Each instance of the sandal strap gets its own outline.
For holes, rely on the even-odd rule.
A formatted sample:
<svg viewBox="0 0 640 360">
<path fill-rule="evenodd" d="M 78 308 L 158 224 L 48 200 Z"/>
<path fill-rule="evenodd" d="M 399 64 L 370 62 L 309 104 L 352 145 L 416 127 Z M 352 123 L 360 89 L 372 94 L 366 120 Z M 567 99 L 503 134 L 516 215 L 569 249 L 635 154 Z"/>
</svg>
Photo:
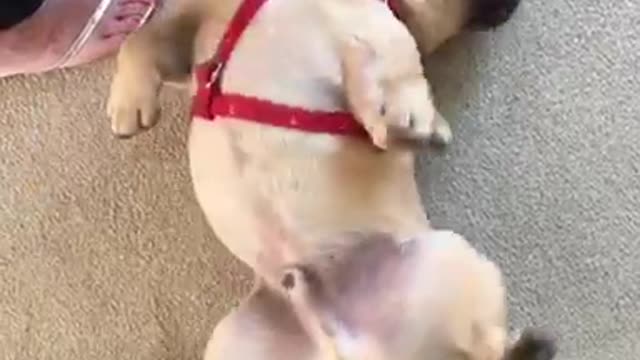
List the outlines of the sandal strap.
<svg viewBox="0 0 640 360">
<path fill-rule="evenodd" d="M 85 26 L 62 57 L 50 68 L 53 69 L 65 67 L 82 49 L 86 44 L 109 9 L 110 5 L 116 0 L 101 0 L 100 2 L 87 22 Z M 153 2 L 142 17 L 139 23 L 139 27 L 145 24 L 155 9 L 155 2 Z"/>
</svg>

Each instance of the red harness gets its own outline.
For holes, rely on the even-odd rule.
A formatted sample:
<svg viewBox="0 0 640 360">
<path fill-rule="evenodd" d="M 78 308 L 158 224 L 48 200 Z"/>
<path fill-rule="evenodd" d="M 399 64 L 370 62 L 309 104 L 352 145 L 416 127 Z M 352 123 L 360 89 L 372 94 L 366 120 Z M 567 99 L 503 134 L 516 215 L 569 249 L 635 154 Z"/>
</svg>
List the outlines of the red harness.
<svg viewBox="0 0 640 360">
<path fill-rule="evenodd" d="M 238 94 L 231 94 L 222 92 L 222 80 L 225 67 L 243 33 L 259 10 L 269 0 L 244 0 L 232 19 L 220 43 L 213 59 L 196 67 L 195 71 L 198 87 L 194 100 L 192 114 L 208 121 L 214 121 L 217 116 L 228 116 L 270 125 L 298 130 L 307 132 L 369 137 L 365 130 L 350 112 L 340 111 L 314 111 L 303 108 L 274 103 L 270 101 Z M 390 0 L 384 0 L 397 16 L 397 1 Z"/>
</svg>

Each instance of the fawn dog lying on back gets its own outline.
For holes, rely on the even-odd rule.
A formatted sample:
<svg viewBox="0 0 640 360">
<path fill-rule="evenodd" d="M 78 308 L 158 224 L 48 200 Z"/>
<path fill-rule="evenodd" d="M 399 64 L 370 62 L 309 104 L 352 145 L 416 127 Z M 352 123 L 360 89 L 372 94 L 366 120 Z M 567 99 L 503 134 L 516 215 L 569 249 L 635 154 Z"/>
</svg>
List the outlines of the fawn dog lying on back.
<svg viewBox="0 0 640 360">
<path fill-rule="evenodd" d="M 256 271 L 256 287 L 239 308 L 220 321 L 206 351 L 206 359 L 270 360 L 353 359 L 461 359 L 500 360 L 505 354 L 514 359 L 532 359 L 540 354 L 552 357 L 551 344 L 537 335 L 513 348 L 533 351 L 508 351 L 505 294 L 499 270 L 457 234 L 431 229 L 414 180 L 413 153 L 403 145 L 423 140 L 449 141 L 451 134 L 447 124 L 434 108 L 427 80 L 422 73 L 419 49 L 425 54 L 469 24 L 495 25 L 507 19 L 518 1 L 496 0 L 397 0 L 391 9 L 380 0 L 188 0 L 130 38 L 121 52 L 109 106 L 114 133 L 128 137 L 156 123 L 158 90 L 164 81 L 182 81 L 196 63 L 196 88 L 189 147 L 191 171 L 197 198 L 211 226 L 231 252 Z"/>
</svg>

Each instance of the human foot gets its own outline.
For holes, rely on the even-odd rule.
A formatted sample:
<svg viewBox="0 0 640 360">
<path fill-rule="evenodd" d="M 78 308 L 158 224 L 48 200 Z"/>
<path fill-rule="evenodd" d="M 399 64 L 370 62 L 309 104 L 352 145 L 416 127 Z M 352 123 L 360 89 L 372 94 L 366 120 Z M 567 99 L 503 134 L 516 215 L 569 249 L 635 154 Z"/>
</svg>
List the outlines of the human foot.
<svg viewBox="0 0 640 360">
<path fill-rule="evenodd" d="M 37 73 L 59 68 L 73 66 L 89 62 L 110 54 L 117 50 L 128 34 L 136 30 L 145 23 L 160 0 L 45 0 L 41 7 L 30 17 L 12 28 L 0 32 L 0 77 L 25 73 Z"/>
</svg>

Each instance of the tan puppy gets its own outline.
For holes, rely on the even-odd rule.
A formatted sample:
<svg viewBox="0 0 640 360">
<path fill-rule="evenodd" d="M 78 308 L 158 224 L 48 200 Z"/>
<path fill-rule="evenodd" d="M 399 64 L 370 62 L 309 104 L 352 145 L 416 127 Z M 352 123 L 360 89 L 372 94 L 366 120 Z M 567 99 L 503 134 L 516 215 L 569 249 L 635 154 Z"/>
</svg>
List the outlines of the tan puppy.
<svg viewBox="0 0 640 360">
<path fill-rule="evenodd" d="M 500 20 L 500 14 L 510 15 L 517 1 L 493 0 L 405 0 L 398 9 L 414 38 L 381 2 L 374 0 L 269 0 L 247 27 L 224 70 L 222 90 L 316 111 L 351 110 L 377 146 L 390 149 L 383 153 L 364 140 L 351 137 L 312 133 L 264 125 L 227 115 L 212 121 L 194 118 L 189 146 L 192 176 L 198 200 L 221 241 L 237 256 L 254 269 L 258 276 L 255 292 L 217 327 L 206 354 L 207 359 L 460 359 L 501 360 L 507 347 L 505 294 L 499 271 L 456 234 L 431 230 L 414 181 L 413 154 L 389 145 L 395 140 L 438 138 L 447 142 L 451 133 L 430 102 L 428 85 L 422 74 L 414 37 L 426 53 L 470 23 L 490 22 L 491 16 L 479 16 L 480 8 Z M 156 122 L 157 94 L 163 81 L 183 80 L 193 64 L 210 58 L 226 24 L 240 6 L 237 0 L 190 0 L 168 17 L 151 24 L 129 40 L 121 53 L 110 104 L 114 132 L 127 137 Z"/>
</svg>

